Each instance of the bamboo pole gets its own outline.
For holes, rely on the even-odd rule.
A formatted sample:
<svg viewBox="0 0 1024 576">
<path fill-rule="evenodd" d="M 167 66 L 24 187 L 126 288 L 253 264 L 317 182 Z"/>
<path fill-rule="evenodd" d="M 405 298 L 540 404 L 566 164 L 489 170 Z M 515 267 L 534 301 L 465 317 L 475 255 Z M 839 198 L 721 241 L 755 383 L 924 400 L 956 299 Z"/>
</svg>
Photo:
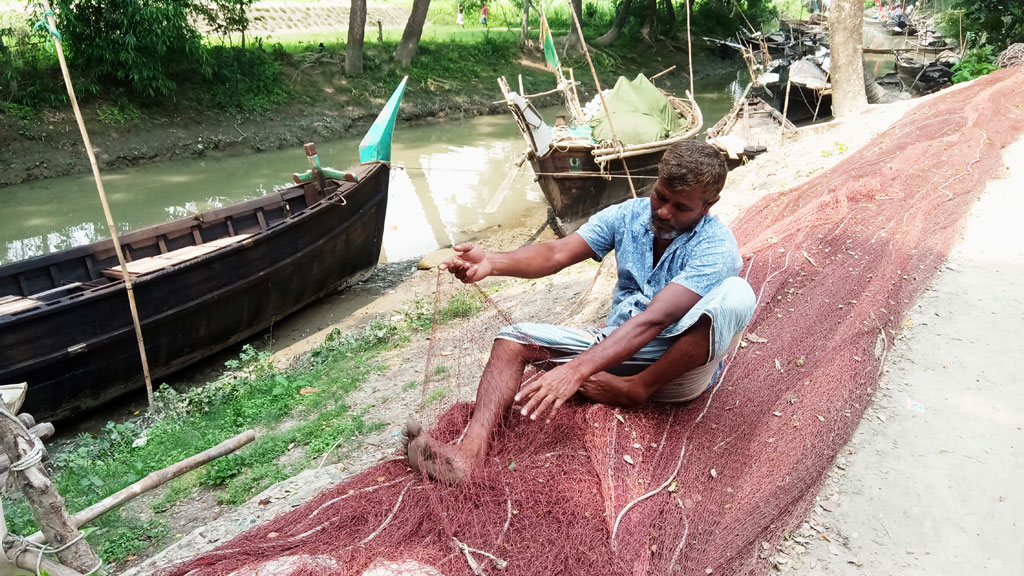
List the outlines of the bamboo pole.
<svg viewBox="0 0 1024 576">
<path fill-rule="evenodd" d="M 35 519 L 42 529 L 42 535 L 57 548 L 55 552 L 61 563 L 80 572 L 94 572 L 102 563 L 71 521 L 63 499 L 57 491 L 41 462 L 39 447 L 41 441 L 33 439 L 21 422 L 8 411 L 7 407 L 0 401 L 0 446 L 12 462 L 23 463 L 12 467 L 13 478 L 29 504 Z"/>
<path fill-rule="evenodd" d="M 40 554 L 37 550 L 31 549 L 18 550 L 16 546 L 5 550 L 5 554 L 9 562 L 22 569 L 35 574 L 37 566 L 42 574 L 48 574 L 51 576 L 82 576 L 81 572 L 72 569 L 44 557 L 40 559 Z"/>
<path fill-rule="evenodd" d="M 787 118 L 789 104 L 789 100 L 791 84 L 791 79 L 787 79 L 787 83 L 785 93 L 783 105 L 782 115 L 784 121 L 780 130 L 780 142 L 786 127 L 785 122 Z"/>
<path fill-rule="evenodd" d="M 691 23 L 691 15 L 690 0 L 684 0 L 686 7 L 687 31 L 687 40 L 690 83 L 690 87 L 691 101 L 695 93 L 694 84 L 694 79 L 692 57 Z"/>
<path fill-rule="evenodd" d="M 608 106 L 597 74 L 590 55 L 588 46 L 583 35 L 582 28 L 578 17 L 572 4 L 572 0 L 566 0 L 569 5 L 569 11 L 572 16 L 586 59 L 590 68 L 601 103 L 608 120 L 609 128 L 615 141 L 619 142 Z M 636 190 L 626 161 L 623 158 L 623 167 L 627 177 L 631 193 L 633 198 L 637 198 Z"/>
<path fill-rule="evenodd" d="M 250 429 L 213 447 L 168 467 L 151 473 L 144 478 L 97 503 L 71 516 L 69 520 L 71 526 L 77 529 L 103 514 L 148 491 L 220 457 L 231 453 L 252 442 L 255 438 L 255 432 Z M 42 532 L 38 532 L 26 538 L 31 542 L 39 544 L 46 542 L 49 538 Z"/>
<path fill-rule="evenodd" d="M 52 35 L 63 77 L 90 163 L 105 217 L 124 280 L 139 350 L 147 393 L 148 404 L 151 410 L 153 406 L 153 389 L 138 312 L 135 300 L 131 276 L 128 272 L 124 255 L 121 247 L 100 175 L 98 164 L 91 143 L 75 94 L 59 36 Z M 43 0 L 48 25 L 52 32 L 56 30 L 55 19 L 48 0 Z"/>
</svg>

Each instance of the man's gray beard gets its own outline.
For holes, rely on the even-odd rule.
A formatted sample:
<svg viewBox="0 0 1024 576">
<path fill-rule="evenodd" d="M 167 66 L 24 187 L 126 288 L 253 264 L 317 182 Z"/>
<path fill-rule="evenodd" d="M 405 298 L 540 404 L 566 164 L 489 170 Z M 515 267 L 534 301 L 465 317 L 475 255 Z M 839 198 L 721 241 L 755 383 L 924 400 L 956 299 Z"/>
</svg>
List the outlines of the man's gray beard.
<svg viewBox="0 0 1024 576">
<path fill-rule="evenodd" d="M 657 227 L 655 224 L 655 220 L 652 214 L 651 223 L 651 229 L 655 237 L 659 239 L 666 240 L 673 240 L 679 237 L 683 233 L 672 229 L 668 232 L 659 232 Z"/>
</svg>

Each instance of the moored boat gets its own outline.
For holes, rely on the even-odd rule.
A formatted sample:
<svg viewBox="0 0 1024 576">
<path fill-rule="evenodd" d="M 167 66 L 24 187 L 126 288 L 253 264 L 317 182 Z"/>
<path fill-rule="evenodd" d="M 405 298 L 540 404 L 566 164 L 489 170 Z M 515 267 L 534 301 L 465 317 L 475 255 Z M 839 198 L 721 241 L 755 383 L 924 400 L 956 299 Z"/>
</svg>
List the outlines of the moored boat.
<svg viewBox="0 0 1024 576">
<path fill-rule="evenodd" d="M 652 188 L 663 153 L 674 143 L 696 137 L 703 124 L 702 113 L 690 94 L 683 99 L 657 89 L 643 74 L 631 81 L 621 77 L 615 88 L 606 92 L 613 120 L 601 126 L 603 110 L 598 100 L 581 108 L 572 83 L 559 82 L 566 99 L 566 115 L 557 118 L 553 126 L 548 124 L 526 97 L 511 90 L 504 78 L 498 79 L 502 92 L 527 144 L 526 154 L 549 205 L 552 229 L 561 236 L 571 233 L 597 211 L 636 195 L 641 197 Z M 664 128 L 657 137 L 642 137 L 635 130 L 631 138 L 624 136 L 627 129 L 652 118 Z M 627 109 L 630 103 L 647 103 L 646 109 Z M 611 123 L 622 131 L 617 140 L 612 136 Z M 617 99 L 616 92 L 624 96 Z"/>
<path fill-rule="evenodd" d="M 719 149 L 726 158 L 731 168 L 746 160 L 766 151 L 779 142 L 784 131 L 794 129 L 794 125 L 783 117 L 781 113 L 759 97 L 753 96 L 746 97 L 746 93 L 736 104 L 730 112 L 706 132 L 707 142 Z"/>
<path fill-rule="evenodd" d="M 405 85 L 403 81 L 360 145 L 360 164 L 345 172 L 316 167 L 303 175 L 295 175 L 296 184 L 253 200 L 124 234 L 119 238 L 133 286 L 151 375 L 159 379 L 204 357 L 247 338 L 324 295 L 360 281 L 371 273 L 379 259 L 387 202 L 392 131 Z M 143 386 L 141 362 L 128 304 L 123 270 L 119 266 L 111 239 L 0 267 L 0 382 L 28 382 L 26 409 L 39 417 L 65 418 Z"/>
</svg>

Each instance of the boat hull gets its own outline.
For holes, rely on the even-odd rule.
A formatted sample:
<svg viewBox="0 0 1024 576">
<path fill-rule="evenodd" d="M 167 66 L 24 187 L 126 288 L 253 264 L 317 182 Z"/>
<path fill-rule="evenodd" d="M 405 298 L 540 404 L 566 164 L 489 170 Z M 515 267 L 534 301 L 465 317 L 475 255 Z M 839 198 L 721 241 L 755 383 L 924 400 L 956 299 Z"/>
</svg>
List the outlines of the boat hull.
<svg viewBox="0 0 1024 576">
<path fill-rule="evenodd" d="M 567 148 L 556 148 L 540 159 L 531 154 L 530 159 L 539 184 L 550 206 L 553 230 L 560 236 L 564 236 L 576 230 L 592 215 L 604 208 L 633 197 L 626 166 L 638 198 L 648 195 L 657 177 L 659 163 L 667 147 L 656 149 L 640 155 L 610 161 L 603 174 L 589 147 L 571 146 Z"/>
<path fill-rule="evenodd" d="M 365 278 L 374 269 L 380 254 L 387 199 L 389 170 L 386 164 L 372 163 L 357 167 L 358 183 L 343 183 L 338 192 L 254 233 L 246 239 L 196 259 L 139 276 L 132 282 L 154 385 L 164 376 L 263 330 L 289 314 L 327 294 Z M 142 369 L 124 283 L 117 281 L 47 306 L 38 307 L 19 314 L 0 317 L 0 382 L 28 382 L 29 388 L 25 409 L 39 417 L 58 419 L 97 406 L 120 395 L 143 387 Z M 156 233 L 173 225 L 152 227 Z M 131 235 L 145 238 L 146 229 Z M 92 251 L 102 251 L 101 242 Z"/>
</svg>

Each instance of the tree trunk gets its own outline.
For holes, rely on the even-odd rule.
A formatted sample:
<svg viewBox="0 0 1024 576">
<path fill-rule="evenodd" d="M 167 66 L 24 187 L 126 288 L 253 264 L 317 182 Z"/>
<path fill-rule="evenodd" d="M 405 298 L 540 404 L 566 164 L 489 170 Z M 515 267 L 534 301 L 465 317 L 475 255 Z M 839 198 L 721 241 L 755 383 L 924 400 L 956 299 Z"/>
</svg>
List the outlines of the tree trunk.
<svg viewBox="0 0 1024 576">
<path fill-rule="evenodd" d="M 833 115 L 837 118 L 847 117 L 856 114 L 867 105 L 864 81 L 862 28 L 863 20 L 863 2 L 859 0 L 833 0 L 828 18 L 831 42 L 831 82 L 833 94 Z"/>
<path fill-rule="evenodd" d="M 80 532 L 72 526 L 64 501 L 54 487 L 42 464 L 38 462 L 22 471 L 12 471 L 15 485 L 21 490 L 30 506 L 36 521 L 53 547 L 60 547 L 68 544 L 78 538 Z M 12 462 L 20 461 L 33 450 L 34 443 L 28 432 L 18 420 L 0 402 L 0 445 Z M 99 559 L 85 540 L 81 539 L 56 554 L 61 563 L 82 573 L 95 569 L 99 563 Z"/>
<path fill-rule="evenodd" d="M 570 30 L 564 45 L 564 53 L 577 53 L 582 52 L 582 45 L 580 41 L 580 36 L 582 31 L 577 31 L 570 14 Z M 571 5 L 573 10 L 576 14 L 581 26 L 582 26 L 582 0 L 572 0 Z"/>
<path fill-rule="evenodd" d="M 620 10 L 612 27 L 603 35 L 592 42 L 599 46 L 609 46 L 614 43 L 621 33 L 628 19 L 631 6 L 632 0 L 625 0 L 619 5 Z"/>
<path fill-rule="evenodd" d="M 657 0 L 646 0 L 647 4 L 646 9 L 645 21 L 641 30 L 641 35 L 645 43 L 651 44 L 655 44 L 657 36 L 656 22 L 657 4 Z"/>
<path fill-rule="evenodd" d="M 668 21 L 666 24 L 666 35 L 670 37 L 675 37 L 677 29 L 677 23 L 673 0 L 663 0 Z"/>
<path fill-rule="evenodd" d="M 418 45 L 426 18 L 430 0 L 414 0 L 412 11 L 405 27 L 401 41 L 394 54 L 394 58 L 399 61 L 402 65 L 408 66 L 414 58 L 418 49 Z"/>
<path fill-rule="evenodd" d="M 351 0 L 348 35 L 345 62 L 345 68 L 346 74 L 352 76 L 362 74 L 363 70 L 364 39 L 367 11 L 366 0 Z"/>
<path fill-rule="evenodd" d="M 18 83 L 14 68 L 13 59 L 9 48 L 4 44 L 2 36 L 0 36 L 0 74 L 7 76 L 7 88 L 9 92 L 4 99 L 10 101 L 17 93 Z"/>
<path fill-rule="evenodd" d="M 529 36 L 529 13 L 531 5 L 530 0 L 523 0 L 523 9 L 521 23 L 520 46 L 529 46 L 531 43 Z"/>
</svg>

